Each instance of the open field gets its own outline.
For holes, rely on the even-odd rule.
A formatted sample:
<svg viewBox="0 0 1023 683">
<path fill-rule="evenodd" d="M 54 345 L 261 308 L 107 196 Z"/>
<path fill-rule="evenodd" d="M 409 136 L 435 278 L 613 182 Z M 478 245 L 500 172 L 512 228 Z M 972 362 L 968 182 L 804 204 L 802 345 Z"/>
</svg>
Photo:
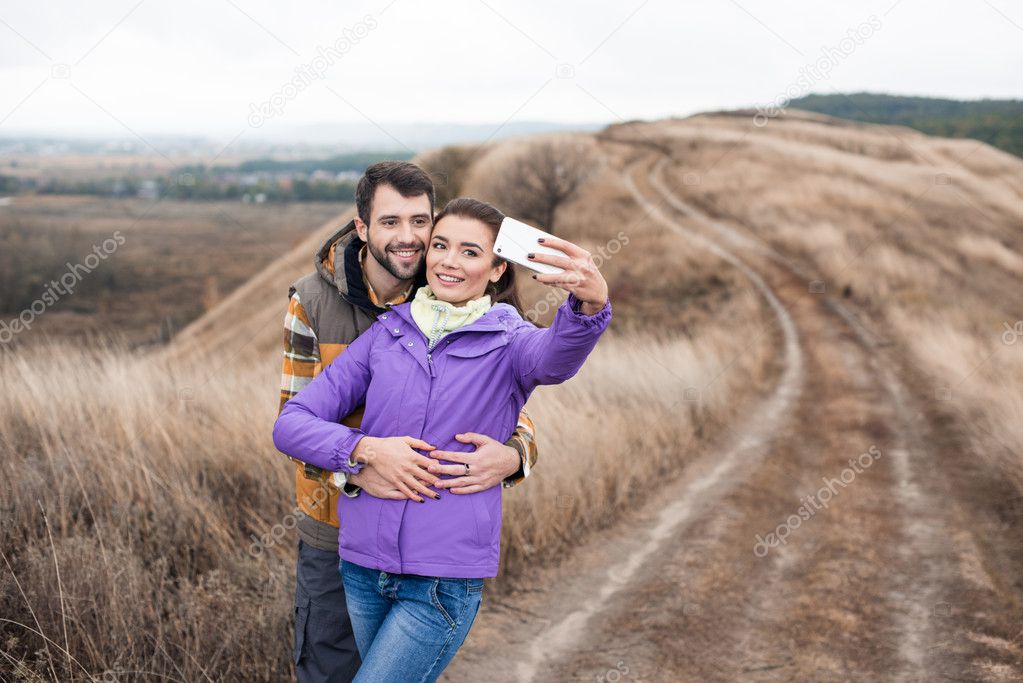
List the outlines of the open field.
<svg viewBox="0 0 1023 683">
<path fill-rule="evenodd" d="M 490 584 L 476 628 L 446 675 L 448 680 L 1018 680 L 1023 674 L 1023 430 L 1022 288 L 1023 162 L 981 144 L 791 112 L 760 129 L 741 113 L 614 126 L 587 138 L 599 155 L 595 173 L 557 213 L 558 233 L 601 254 L 615 312 L 612 330 L 577 379 L 537 391 L 529 406 L 539 431 L 541 460 L 531 479 L 506 493 L 502 576 Z M 21 388 L 0 398 L 0 542 L 6 563 L 0 577 L 0 670 L 25 680 L 114 675 L 117 680 L 276 680 L 289 675 L 294 543 L 290 468 L 269 442 L 278 388 L 280 327 L 287 284 L 307 269 L 313 248 L 346 214 L 296 227 L 294 246 L 216 302 L 165 348 L 142 356 L 57 342 L 26 345 L 0 354 L 2 383 Z M 514 140 L 479 149 L 457 175 L 460 192 L 483 193 Z M 557 301 L 532 280 L 523 287 L 529 310 L 547 320 Z"/>
<path fill-rule="evenodd" d="M 342 206 L 329 203 L 276 204 L 246 204 L 235 201 L 188 202 L 171 200 L 119 199 L 76 196 L 18 196 L 0 208 L 0 272 L 2 320 L 9 323 L 44 297 L 48 290 L 56 293 L 56 302 L 41 315 L 27 315 L 31 328 L 15 336 L 18 343 L 33 343 L 45 336 L 83 338 L 88 336 L 121 337 L 131 346 L 164 342 L 301 240 L 313 229 L 337 215 Z M 63 294 L 48 283 L 66 276 L 76 266 L 70 294 Z M 82 271 L 88 257 L 99 266 Z M 89 256 L 97 246 L 102 260 Z M 311 264 L 311 254 L 301 265 Z"/>
</svg>

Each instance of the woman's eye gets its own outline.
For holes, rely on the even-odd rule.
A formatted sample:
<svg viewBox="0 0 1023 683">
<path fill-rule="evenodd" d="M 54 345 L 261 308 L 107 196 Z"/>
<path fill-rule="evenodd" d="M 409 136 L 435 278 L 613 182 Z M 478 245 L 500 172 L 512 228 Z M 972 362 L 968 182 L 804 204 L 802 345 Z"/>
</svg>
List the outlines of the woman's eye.
<svg viewBox="0 0 1023 683">
<path fill-rule="evenodd" d="M 436 241 L 433 245 L 433 248 L 436 249 L 442 249 L 443 247 L 443 243 L 437 242 Z"/>
<path fill-rule="evenodd" d="M 471 249 L 467 249 L 462 252 L 465 254 L 471 256 L 475 256 L 477 255 L 475 251 Z"/>
</svg>

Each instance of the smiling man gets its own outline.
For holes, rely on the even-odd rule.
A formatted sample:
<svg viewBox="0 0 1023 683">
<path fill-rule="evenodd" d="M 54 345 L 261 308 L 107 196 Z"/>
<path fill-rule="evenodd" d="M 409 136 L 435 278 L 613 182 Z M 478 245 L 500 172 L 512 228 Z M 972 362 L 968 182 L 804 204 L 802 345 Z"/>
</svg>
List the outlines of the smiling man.
<svg viewBox="0 0 1023 683">
<path fill-rule="evenodd" d="M 280 408 L 392 306 L 408 300 L 425 281 L 423 266 L 433 224 L 434 188 L 427 173 L 410 162 L 383 162 L 370 166 L 356 188 L 357 217 L 328 238 L 315 255 L 315 271 L 293 283 L 285 323 L 285 341 Z M 389 442 L 375 451 L 360 473 L 349 478 L 296 462 L 296 499 L 302 513 L 297 522 L 299 536 L 296 591 L 294 660 L 299 683 L 351 681 L 359 667 L 359 661 L 339 570 L 337 500 L 340 486 L 348 496 L 368 494 L 382 498 L 406 498 L 425 505 L 436 495 L 428 488 L 441 480 L 426 469 L 431 460 L 414 450 L 425 445 L 412 438 L 403 443 Z M 443 453 L 444 460 L 471 463 L 470 474 L 444 480 L 442 487 L 456 494 L 471 493 L 497 485 L 512 486 L 528 475 L 537 457 L 532 423 L 523 411 L 516 431 L 506 445 L 480 434 L 460 434 L 457 440 L 477 446 L 474 453 Z M 343 425 L 359 427 L 362 409 L 342 420 Z"/>
</svg>

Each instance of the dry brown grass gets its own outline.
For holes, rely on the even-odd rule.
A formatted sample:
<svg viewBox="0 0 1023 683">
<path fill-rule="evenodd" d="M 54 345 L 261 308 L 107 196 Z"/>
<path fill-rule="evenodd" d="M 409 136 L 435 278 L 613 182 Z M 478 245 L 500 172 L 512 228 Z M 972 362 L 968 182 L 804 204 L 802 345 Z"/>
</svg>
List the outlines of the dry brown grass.
<svg viewBox="0 0 1023 683">
<path fill-rule="evenodd" d="M 259 361 L 219 364 L 215 358 L 168 362 L 107 351 L 91 354 L 58 343 L 3 356 L 0 371 L 4 386 L 24 387 L 0 398 L 0 498 L 3 502 L 2 548 L 12 570 L 2 573 L 3 653 L 22 668 L 59 679 L 122 669 L 187 681 L 210 679 L 276 680 L 288 675 L 294 562 L 294 531 L 266 547 L 251 544 L 279 524 L 290 529 L 291 469 L 269 439 L 276 404 L 276 355 L 266 354 Z M 744 354 L 741 331 L 721 328 L 692 341 L 662 343 L 643 338 L 608 337 L 580 376 L 564 386 L 540 391 L 529 406 L 538 422 L 542 457 L 535 477 L 508 494 L 504 549 L 505 571 L 513 576 L 532 563 L 551 561 L 588 530 L 610 523 L 617 511 L 639 500 L 639 492 L 685 464 L 702 442 L 741 405 L 749 387 L 761 384 L 767 345 Z M 751 294 L 732 300 L 751 327 L 761 323 Z M 722 365 L 739 358 L 726 375 L 715 380 Z M 699 401 L 684 389 L 700 388 Z"/>
<path fill-rule="evenodd" d="M 616 314 L 613 328 L 579 376 L 563 386 L 540 389 L 528 406 L 538 424 L 541 459 L 534 477 L 507 493 L 503 575 L 513 579 L 537 562 L 554 562 L 589 531 L 608 523 L 678 469 L 773 378 L 777 341 L 769 338 L 747 350 L 747 340 L 766 325 L 763 303 L 721 262 L 670 236 L 639 212 L 618 175 L 631 157 L 655 147 L 669 150 L 676 162 L 666 180 L 687 201 L 714 216 L 743 226 L 824 279 L 830 292 L 846 289 L 933 383 L 946 408 L 958 412 L 983 465 L 1023 488 L 1023 339 L 1003 344 L 1004 325 L 1023 319 L 1021 182 L 1023 163 L 987 147 L 797 114 L 752 131 L 746 118 L 717 116 L 615 127 L 610 134 L 640 141 L 642 148 L 602 142 L 603 168 L 557 216 L 559 233 L 601 255 Z M 9 389 L 0 401 L 0 541 L 11 570 L 0 573 L 0 652 L 12 677 L 65 679 L 121 669 L 118 681 L 166 676 L 172 680 L 276 680 L 290 674 L 290 619 L 294 564 L 294 531 L 253 551 L 252 539 L 288 523 L 292 500 L 290 469 L 268 438 L 277 403 L 280 327 L 287 284 L 310 268 L 312 251 L 340 218 L 329 222 L 190 326 L 165 353 L 137 356 L 114 349 L 86 350 L 56 343 L 0 354 L 0 378 Z M 522 293 L 540 321 L 548 321 L 561 298 L 527 278 Z M 472 195 L 476 188 L 483 165 L 458 171 L 460 192 Z M 454 158 L 498 159 L 507 140 Z"/>
<path fill-rule="evenodd" d="M 27 680 L 113 675 L 119 680 L 278 680 L 290 676 L 294 552 L 292 468 L 273 448 L 269 435 L 277 405 L 281 324 L 288 283 L 310 269 L 312 251 L 341 218 L 329 222 L 198 319 L 165 351 L 142 356 L 116 348 L 84 349 L 56 342 L 0 353 L 0 377 L 5 387 L 21 387 L 0 399 L 0 544 L 11 567 L 0 572 L 1 668 Z M 507 493 L 502 574 L 512 580 L 537 562 L 557 562 L 567 548 L 644 498 L 642 492 L 678 470 L 768 381 L 775 352 L 769 336 L 749 349 L 747 340 L 766 325 L 763 303 L 718 260 L 683 248 L 643 219 L 613 172 L 597 176 L 559 216 L 563 234 L 597 253 L 602 247 L 615 310 L 614 327 L 580 375 L 566 385 L 538 390 L 529 406 L 538 426 L 541 459 L 533 478 Z M 526 301 L 539 320 L 548 321 L 563 296 L 528 279 L 522 283 Z M 252 541 L 278 529 L 285 533 L 272 543 L 254 546 Z"/>
<path fill-rule="evenodd" d="M 62 342 L 2 355 L 0 370 L 4 387 L 21 387 L 5 394 L 0 425 L 0 465 L 3 508 L 2 548 L 11 568 L 2 577 L 3 651 L 27 669 L 60 681 L 118 669 L 145 672 L 116 679 L 150 680 L 159 675 L 187 681 L 224 677 L 271 680 L 287 669 L 288 610 L 283 607 L 290 574 L 283 563 L 246 557 L 247 535 L 281 517 L 286 507 L 284 471 L 271 457 L 265 425 L 274 419 L 273 383 L 265 369 L 254 366 L 165 365 L 112 348 L 91 354 Z M 267 643 L 282 642 L 280 651 L 267 656 Z M 264 395 L 263 401 L 239 401 L 239 396 Z M 52 641 L 46 645 L 32 630 L 39 630 Z"/>
<path fill-rule="evenodd" d="M 770 364 L 776 344 L 769 338 L 749 349 L 745 343 L 767 324 L 754 294 L 743 291 L 726 308 L 739 324 L 703 328 L 694 341 L 680 337 L 665 342 L 648 337 L 616 336 L 603 340 L 577 378 L 563 385 L 537 390 L 528 407 L 538 426 L 541 459 L 534 477 L 504 497 L 503 574 L 511 579 L 528 578 L 528 567 L 536 563 L 556 561 L 589 531 L 606 526 L 643 499 L 643 491 L 657 489 L 665 479 L 671 479 L 703 449 L 710 439 L 757 395 L 753 388 L 770 385 Z"/>
</svg>

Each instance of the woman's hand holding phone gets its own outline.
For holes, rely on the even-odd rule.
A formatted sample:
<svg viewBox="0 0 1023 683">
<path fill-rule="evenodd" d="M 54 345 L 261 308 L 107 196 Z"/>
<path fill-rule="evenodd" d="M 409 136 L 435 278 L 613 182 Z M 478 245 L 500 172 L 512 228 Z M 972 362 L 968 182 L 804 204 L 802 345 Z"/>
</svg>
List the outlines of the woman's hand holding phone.
<svg viewBox="0 0 1023 683">
<path fill-rule="evenodd" d="M 581 312 L 587 315 L 593 315 L 602 310 L 608 299 L 608 286 L 589 252 L 575 244 L 563 239 L 552 236 L 541 238 L 543 245 L 562 251 L 566 256 L 557 256 L 539 252 L 528 253 L 527 258 L 532 261 L 562 268 L 564 272 L 551 274 L 535 273 L 532 277 L 542 283 L 563 288 L 576 296 L 582 303 Z"/>
</svg>

